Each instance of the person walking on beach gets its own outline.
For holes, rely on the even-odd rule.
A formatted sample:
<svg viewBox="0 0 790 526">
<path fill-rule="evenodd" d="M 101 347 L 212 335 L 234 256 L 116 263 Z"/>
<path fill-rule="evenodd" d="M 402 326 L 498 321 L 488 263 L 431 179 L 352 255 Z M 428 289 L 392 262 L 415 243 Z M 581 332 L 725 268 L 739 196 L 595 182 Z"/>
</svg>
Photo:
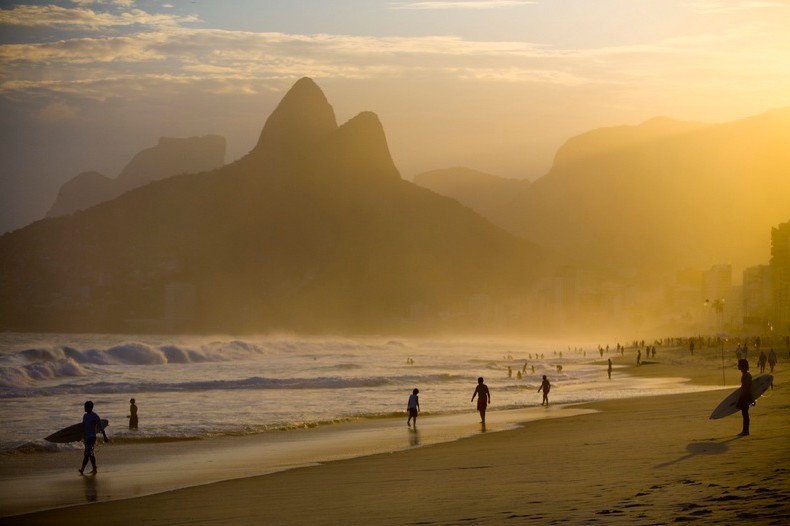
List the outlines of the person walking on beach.
<svg viewBox="0 0 790 526">
<path fill-rule="evenodd" d="M 415 388 L 412 393 L 409 397 L 407 406 L 407 410 L 409 415 L 407 421 L 407 426 L 411 426 L 411 420 L 414 419 L 414 426 L 416 429 L 416 422 L 418 414 L 420 409 L 418 396 L 419 390 Z"/>
<path fill-rule="evenodd" d="M 542 404 L 548 406 L 548 394 L 550 390 L 551 386 L 549 381 L 546 375 L 543 375 L 543 379 L 541 384 L 537 392 L 543 391 L 543 395 Z"/>
<path fill-rule="evenodd" d="M 94 448 L 97 438 L 96 433 L 99 429 L 103 437 L 106 444 L 109 440 L 102 426 L 100 417 L 92 411 L 94 405 L 92 401 L 85 401 L 84 408 L 85 413 L 83 417 L 84 439 L 85 448 L 83 461 L 79 473 L 82 475 L 89 460 L 92 467 L 91 475 L 97 473 L 97 468 L 94 452 Z"/>
<path fill-rule="evenodd" d="M 752 383 L 752 375 L 748 372 L 749 368 L 748 360 L 744 359 L 738 359 L 738 368 L 742 373 L 741 380 L 740 395 L 735 407 L 741 410 L 743 423 L 742 432 L 737 436 L 747 436 L 750 434 L 749 429 L 750 424 L 749 407 L 754 404 L 751 393 Z"/>
<path fill-rule="evenodd" d="M 777 364 L 777 357 L 775 352 L 773 348 L 771 348 L 769 353 L 768 356 L 768 363 L 770 368 L 770 372 L 773 373 L 775 365 Z"/>
<path fill-rule="evenodd" d="M 471 401 L 474 401 L 475 397 L 478 397 L 477 406 L 477 410 L 479 411 L 481 418 L 481 423 L 485 425 L 485 416 L 487 405 L 490 405 L 491 400 L 489 388 L 484 383 L 484 377 L 478 377 L 478 383 L 473 394 Z"/>
<path fill-rule="evenodd" d="M 758 359 L 758 363 L 760 370 L 760 374 L 764 373 L 767 361 L 767 356 L 764 351 L 761 350 Z"/>
<path fill-rule="evenodd" d="M 137 408 L 134 397 L 130 401 L 130 415 L 128 416 L 129 420 L 129 430 L 135 429 L 134 430 L 138 429 L 138 423 Z"/>
<path fill-rule="evenodd" d="M 611 359 L 608 359 L 608 367 L 607 369 L 608 379 L 611 379 L 611 376 L 613 367 Z"/>
</svg>

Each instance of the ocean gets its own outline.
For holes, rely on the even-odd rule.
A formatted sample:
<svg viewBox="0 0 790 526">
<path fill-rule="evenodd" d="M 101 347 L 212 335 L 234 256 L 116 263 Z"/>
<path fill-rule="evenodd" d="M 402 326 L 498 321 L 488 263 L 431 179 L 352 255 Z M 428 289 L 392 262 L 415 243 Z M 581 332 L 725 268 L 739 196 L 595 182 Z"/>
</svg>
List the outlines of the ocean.
<svg viewBox="0 0 790 526">
<path fill-rule="evenodd" d="M 615 369 L 613 381 L 607 378 L 606 358 L 616 356 L 614 342 L 601 358 L 597 344 L 482 339 L 263 336 L 259 337 L 35 334 L 3 333 L 0 338 L 0 451 L 36 452 L 80 448 L 81 444 L 51 444 L 43 438 L 65 426 L 81 421 L 84 401 L 93 400 L 97 414 L 111 422 L 107 432 L 114 441 L 156 441 L 260 434 L 369 419 L 406 418 L 406 403 L 414 387 L 420 389 L 421 420 L 436 415 L 467 413 L 476 418 L 475 407 L 470 400 L 479 376 L 483 376 L 492 393 L 491 411 L 539 406 L 542 398 L 537 391 L 544 373 L 552 383 L 551 404 L 561 404 L 702 390 L 677 378 L 632 378 Z M 129 399 L 137 399 L 139 430 L 128 430 Z"/>
</svg>

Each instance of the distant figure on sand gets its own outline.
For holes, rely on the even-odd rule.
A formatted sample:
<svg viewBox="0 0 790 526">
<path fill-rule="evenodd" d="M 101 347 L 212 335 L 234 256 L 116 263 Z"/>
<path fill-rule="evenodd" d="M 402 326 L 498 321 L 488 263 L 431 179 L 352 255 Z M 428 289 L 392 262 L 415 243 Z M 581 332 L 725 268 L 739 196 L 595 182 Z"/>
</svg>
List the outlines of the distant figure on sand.
<svg viewBox="0 0 790 526">
<path fill-rule="evenodd" d="M 91 473 L 95 474 L 97 470 L 96 462 L 94 452 L 94 448 L 97 438 L 96 432 L 99 430 L 103 436 L 105 443 L 108 442 L 108 438 L 102 426 L 100 418 L 93 410 L 94 405 L 92 401 L 86 401 L 84 405 L 85 414 L 83 416 L 84 440 L 85 449 L 83 461 L 79 473 L 82 475 L 89 460 L 92 467 Z"/>
<path fill-rule="evenodd" d="M 411 421 L 413 418 L 415 429 L 416 427 L 416 422 L 418 414 L 420 410 L 418 394 L 419 390 L 415 388 L 412 393 L 409 397 L 407 406 L 407 410 L 409 415 L 407 421 L 407 426 L 411 426 Z"/>
<path fill-rule="evenodd" d="M 641 350 L 638 350 L 637 357 L 637 366 L 640 366 L 641 364 Z"/>
<path fill-rule="evenodd" d="M 129 430 L 134 429 L 134 430 L 138 429 L 138 420 L 137 411 L 138 409 L 135 402 L 135 400 L 133 397 L 130 401 L 130 415 L 128 416 L 129 420 Z"/>
<path fill-rule="evenodd" d="M 768 355 L 768 363 L 770 368 L 770 372 L 773 373 L 775 365 L 777 364 L 777 358 L 776 354 L 773 349 L 772 347 Z"/>
<path fill-rule="evenodd" d="M 758 364 L 760 371 L 761 374 L 764 373 L 767 361 L 767 356 L 763 350 L 761 350 L 758 359 Z"/>
<path fill-rule="evenodd" d="M 608 359 L 608 369 L 607 367 L 608 378 L 611 379 L 611 375 L 613 367 L 611 359 Z"/>
<path fill-rule="evenodd" d="M 474 401 L 475 397 L 478 397 L 477 408 L 480 414 L 482 423 L 485 424 L 485 416 L 487 405 L 489 405 L 491 401 L 489 389 L 484 383 L 484 377 L 478 377 L 478 383 L 473 394 L 471 401 Z"/>
<path fill-rule="evenodd" d="M 749 407 L 754 404 L 751 393 L 752 383 L 752 375 L 748 372 L 750 363 L 745 359 L 738 360 L 738 369 L 742 371 L 740 392 L 741 391 L 736 407 L 741 410 L 743 423 L 742 432 L 737 436 L 747 436 L 750 434 L 749 429 L 750 424 Z"/>
<path fill-rule="evenodd" d="M 543 395 L 542 404 L 548 406 L 548 394 L 550 390 L 551 386 L 548 380 L 546 375 L 543 375 L 543 379 L 541 384 L 537 392 L 543 391 Z"/>
</svg>

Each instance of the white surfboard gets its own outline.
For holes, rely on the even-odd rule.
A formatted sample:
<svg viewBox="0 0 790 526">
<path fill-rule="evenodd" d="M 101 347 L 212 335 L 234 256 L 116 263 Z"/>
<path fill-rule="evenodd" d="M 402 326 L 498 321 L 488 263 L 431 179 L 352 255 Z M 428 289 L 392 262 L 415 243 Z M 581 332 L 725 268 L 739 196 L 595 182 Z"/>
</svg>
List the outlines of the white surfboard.
<svg viewBox="0 0 790 526">
<path fill-rule="evenodd" d="M 719 419 L 735 413 L 739 411 L 736 406 L 738 400 L 740 396 L 740 387 L 726 397 L 714 410 L 710 416 L 710 419 Z M 769 374 L 753 378 L 751 391 L 753 400 L 757 400 L 773 384 L 773 376 Z"/>
</svg>

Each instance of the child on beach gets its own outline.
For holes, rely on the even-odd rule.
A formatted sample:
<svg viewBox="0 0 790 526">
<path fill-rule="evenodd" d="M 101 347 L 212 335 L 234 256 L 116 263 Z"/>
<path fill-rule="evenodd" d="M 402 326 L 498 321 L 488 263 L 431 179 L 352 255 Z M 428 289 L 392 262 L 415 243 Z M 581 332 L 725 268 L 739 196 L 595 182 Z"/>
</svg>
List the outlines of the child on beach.
<svg viewBox="0 0 790 526">
<path fill-rule="evenodd" d="M 97 438 L 96 433 L 98 429 L 102 434 L 106 444 L 109 440 L 102 426 L 100 418 L 97 414 L 93 412 L 93 401 L 85 401 L 84 408 L 85 413 L 83 417 L 84 439 L 85 448 L 83 461 L 79 473 L 82 475 L 89 460 L 92 467 L 91 473 L 95 474 L 97 470 L 96 462 L 94 452 L 94 448 Z"/>
<path fill-rule="evenodd" d="M 407 421 L 407 426 L 411 426 L 411 420 L 414 419 L 414 426 L 416 429 L 416 422 L 418 414 L 420 409 L 418 395 L 419 391 L 416 387 L 412 393 L 409 397 L 407 406 L 407 410 L 409 415 Z"/>
<path fill-rule="evenodd" d="M 543 395 L 542 404 L 548 406 L 548 394 L 550 390 L 551 386 L 548 380 L 546 375 L 543 375 L 543 379 L 541 384 L 537 392 L 543 391 Z"/>
<path fill-rule="evenodd" d="M 477 408 L 481 417 L 481 423 L 485 425 L 485 416 L 487 405 L 491 403 L 490 396 L 490 392 L 488 388 L 484 383 L 484 377 L 478 377 L 478 383 L 473 394 L 471 401 L 474 401 L 475 397 L 478 396 Z"/>
</svg>

